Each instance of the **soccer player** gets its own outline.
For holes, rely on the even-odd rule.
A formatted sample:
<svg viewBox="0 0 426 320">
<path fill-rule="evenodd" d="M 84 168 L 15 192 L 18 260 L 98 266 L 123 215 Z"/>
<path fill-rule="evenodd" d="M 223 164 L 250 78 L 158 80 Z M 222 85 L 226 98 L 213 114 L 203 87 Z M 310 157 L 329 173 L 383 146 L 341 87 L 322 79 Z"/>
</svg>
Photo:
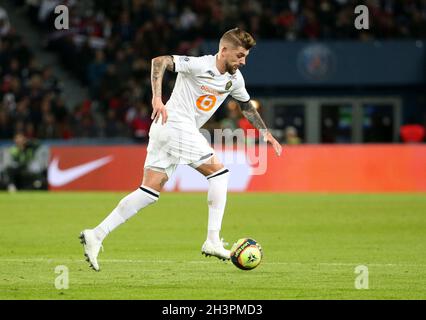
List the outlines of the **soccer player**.
<svg viewBox="0 0 426 320">
<path fill-rule="evenodd" d="M 187 164 L 205 176 L 209 183 L 208 196 L 208 228 L 207 237 L 201 249 L 202 253 L 207 256 L 214 256 L 224 260 L 230 259 L 230 251 L 224 248 L 220 233 L 226 201 L 229 172 L 215 155 L 214 151 L 198 129 L 211 117 L 228 95 L 239 101 L 242 113 L 254 127 L 261 131 L 264 141 L 271 143 L 277 155 L 281 155 L 281 146 L 271 134 L 252 103 L 246 90 L 244 80 L 239 68 L 245 65 L 250 50 L 256 43 L 250 34 L 236 27 L 224 33 L 220 40 L 219 51 L 216 55 L 207 55 L 199 57 L 174 56 L 160 56 L 152 59 L 151 79 L 152 89 L 152 103 L 153 111 L 151 117 L 153 121 L 150 131 L 142 185 L 119 202 L 117 207 L 94 229 L 86 229 L 79 235 L 84 248 L 86 259 L 94 270 L 100 271 L 97 259 L 103 241 L 107 235 L 142 209 L 158 201 L 161 189 L 171 176 L 176 168 L 177 164 Z M 170 98 L 164 106 L 162 99 L 162 81 L 165 70 L 178 73 L 174 89 Z"/>
</svg>

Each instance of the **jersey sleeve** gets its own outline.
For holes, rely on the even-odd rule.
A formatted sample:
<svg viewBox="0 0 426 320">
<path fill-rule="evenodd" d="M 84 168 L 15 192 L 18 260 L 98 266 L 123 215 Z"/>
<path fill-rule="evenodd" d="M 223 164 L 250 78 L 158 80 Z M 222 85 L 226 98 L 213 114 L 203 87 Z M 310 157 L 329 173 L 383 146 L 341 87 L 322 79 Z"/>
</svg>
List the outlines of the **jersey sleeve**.
<svg viewBox="0 0 426 320">
<path fill-rule="evenodd" d="M 192 74 L 197 74 L 201 73 L 204 65 L 203 61 L 203 57 L 182 56 L 178 55 L 173 55 L 173 59 L 175 66 L 175 72 L 178 72 Z"/>
<path fill-rule="evenodd" d="M 250 96 L 247 91 L 245 87 L 245 83 L 244 79 L 240 73 L 239 82 L 238 80 L 237 84 L 234 89 L 230 93 L 232 97 L 238 101 L 243 102 L 247 102 L 250 100 Z"/>
</svg>

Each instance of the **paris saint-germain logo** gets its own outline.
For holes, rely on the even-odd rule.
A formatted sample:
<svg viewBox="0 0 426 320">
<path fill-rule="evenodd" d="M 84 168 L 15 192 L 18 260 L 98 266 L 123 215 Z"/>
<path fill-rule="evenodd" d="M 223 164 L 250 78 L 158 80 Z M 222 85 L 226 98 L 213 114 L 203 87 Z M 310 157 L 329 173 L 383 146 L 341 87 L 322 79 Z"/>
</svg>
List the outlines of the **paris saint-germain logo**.
<svg viewBox="0 0 426 320">
<path fill-rule="evenodd" d="M 325 80 L 331 77 L 335 70 L 336 62 L 336 58 L 332 51 L 326 46 L 321 44 L 314 44 L 303 48 L 298 57 L 298 61 L 297 65 L 300 73 L 308 80 L 321 81 Z"/>
</svg>

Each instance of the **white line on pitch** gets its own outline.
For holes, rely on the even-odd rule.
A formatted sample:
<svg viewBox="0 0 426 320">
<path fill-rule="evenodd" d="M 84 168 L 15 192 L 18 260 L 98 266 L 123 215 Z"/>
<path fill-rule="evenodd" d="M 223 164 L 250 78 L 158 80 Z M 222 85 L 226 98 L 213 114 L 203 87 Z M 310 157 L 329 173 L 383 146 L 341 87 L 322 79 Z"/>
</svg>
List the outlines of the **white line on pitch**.
<svg viewBox="0 0 426 320">
<path fill-rule="evenodd" d="M 387 266 L 410 267 L 426 267 L 426 264 L 416 264 L 394 263 L 365 263 L 360 262 L 354 263 L 323 262 L 294 262 L 264 261 L 263 264 L 270 265 L 297 265 L 304 266 L 302 265 L 319 266 L 355 266 L 363 264 L 369 266 L 374 266 L 383 267 Z M 187 263 L 192 264 L 206 264 L 211 262 L 209 261 L 205 261 L 191 260 L 187 261 L 167 260 L 149 260 L 115 259 L 100 259 L 100 262 L 111 263 L 133 263 L 144 264 L 153 263 L 166 264 L 170 263 L 177 264 L 183 264 Z M 52 263 L 54 262 L 59 263 L 59 262 L 66 263 L 76 263 L 83 262 L 85 259 L 71 259 L 49 258 L 27 258 L 21 259 L 13 258 L 0 258 L 0 262 L 15 262 L 28 263 L 35 262 Z"/>
</svg>

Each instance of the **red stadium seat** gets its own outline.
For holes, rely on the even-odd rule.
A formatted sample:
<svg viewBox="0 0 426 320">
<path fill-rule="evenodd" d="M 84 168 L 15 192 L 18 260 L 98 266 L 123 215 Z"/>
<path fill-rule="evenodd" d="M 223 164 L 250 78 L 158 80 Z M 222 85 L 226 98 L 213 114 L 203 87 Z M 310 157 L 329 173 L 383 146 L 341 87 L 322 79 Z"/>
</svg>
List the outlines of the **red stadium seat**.
<svg viewBox="0 0 426 320">
<path fill-rule="evenodd" d="M 425 128 L 421 125 L 415 124 L 411 124 L 407 125 L 401 126 L 400 130 L 400 134 L 403 142 L 408 143 L 418 143 L 424 141 L 425 136 L 426 132 Z"/>
</svg>

